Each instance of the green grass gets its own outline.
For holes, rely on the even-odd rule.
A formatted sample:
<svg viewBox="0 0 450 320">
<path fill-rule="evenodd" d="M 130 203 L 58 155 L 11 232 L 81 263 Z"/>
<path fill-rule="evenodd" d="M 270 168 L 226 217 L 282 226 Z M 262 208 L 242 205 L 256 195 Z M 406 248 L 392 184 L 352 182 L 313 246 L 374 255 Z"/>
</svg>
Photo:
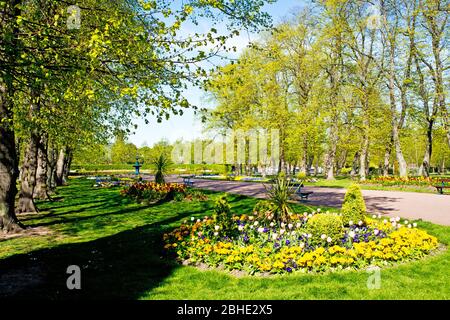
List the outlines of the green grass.
<svg viewBox="0 0 450 320">
<path fill-rule="evenodd" d="M 50 203 L 39 203 L 40 215 L 26 216 L 21 219 L 28 226 L 48 228 L 52 233 L 44 236 L 30 236 L 0 241 L 0 288 L 11 282 L 17 285 L 15 298 L 86 299 L 116 298 L 121 299 L 450 299 L 450 251 L 446 251 L 422 260 L 385 269 L 381 271 L 381 290 L 369 290 L 366 285 L 369 274 L 363 271 L 314 275 L 295 274 L 265 278 L 249 277 L 236 278 L 224 272 L 214 271 L 202 271 L 192 267 L 181 266 L 162 256 L 162 235 L 192 216 L 200 217 L 211 214 L 214 199 L 221 194 L 211 193 L 211 202 L 167 203 L 151 207 L 142 206 L 120 196 L 117 189 L 95 189 L 91 187 L 92 181 L 72 179 L 70 185 L 59 190 L 60 200 Z M 66 290 L 67 268 L 71 264 L 79 265 L 82 270 L 82 290 Z M 257 200 L 242 196 L 228 195 L 233 212 L 240 213 L 249 212 Z M 419 226 L 436 236 L 445 244 L 450 243 L 450 228 L 420 221 Z M 8 290 L 0 290 L 0 296 L 5 295 Z M 298 206 L 299 211 L 312 209 Z"/>
</svg>

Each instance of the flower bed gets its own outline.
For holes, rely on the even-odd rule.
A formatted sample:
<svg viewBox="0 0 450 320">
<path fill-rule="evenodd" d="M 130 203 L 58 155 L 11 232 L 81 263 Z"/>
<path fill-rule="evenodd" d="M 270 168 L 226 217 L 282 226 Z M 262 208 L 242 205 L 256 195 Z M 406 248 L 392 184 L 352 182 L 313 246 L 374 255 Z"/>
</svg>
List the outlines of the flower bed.
<svg viewBox="0 0 450 320">
<path fill-rule="evenodd" d="M 384 266 L 399 262 L 421 258 L 437 248 L 438 242 L 436 238 L 419 229 L 408 221 L 400 222 L 400 218 L 384 219 L 378 216 L 355 222 L 350 221 L 349 225 L 335 232 L 333 237 L 316 229 L 318 225 L 307 221 L 327 217 L 332 221 L 334 214 L 318 212 L 291 215 L 289 223 L 273 221 L 270 217 L 254 214 L 238 216 L 233 216 L 231 226 L 225 227 L 215 219 L 207 217 L 201 220 L 192 219 L 164 236 L 165 251 L 176 256 L 179 261 L 194 265 L 202 263 L 214 268 L 219 266 L 228 270 L 241 270 L 250 274 L 261 273 L 321 272 L 347 269 L 352 270 L 364 268 L 370 265 Z"/>
<path fill-rule="evenodd" d="M 174 183 L 166 183 L 160 184 L 153 182 L 138 182 L 122 190 L 121 189 L 121 194 L 135 199 L 139 201 L 145 201 L 154 202 L 164 200 L 174 199 L 179 194 L 186 194 L 186 186 L 182 184 Z"/>
<path fill-rule="evenodd" d="M 396 177 L 380 177 L 376 177 L 360 182 L 363 184 L 375 184 L 385 186 L 425 186 L 441 185 L 443 178 L 427 177 L 410 177 L 406 178 Z M 449 183 L 448 181 L 443 184 L 448 185 Z"/>
</svg>

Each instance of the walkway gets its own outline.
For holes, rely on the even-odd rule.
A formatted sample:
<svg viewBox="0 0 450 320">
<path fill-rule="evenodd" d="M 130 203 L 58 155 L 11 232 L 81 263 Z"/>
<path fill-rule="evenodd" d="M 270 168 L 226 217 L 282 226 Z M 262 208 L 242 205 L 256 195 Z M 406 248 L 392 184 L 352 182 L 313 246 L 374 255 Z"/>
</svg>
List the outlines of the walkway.
<svg viewBox="0 0 450 320">
<path fill-rule="evenodd" d="M 362 190 L 363 196 L 366 202 L 368 212 L 373 213 L 380 213 L 390 217 L 399 216 L 403 218 L 414 219 L 420 219 L 443 225 L 450 225 L 450 195 L 445 195 L 422 193 L 369 190 Z M 200 188 L 237 194 L 261 198 L 265 198 L 265 187 L 259 183 L 219 181 L 195 179 L 195 187 Z M 316 206 L 341 207 L 346 190 L 342 188 L 306 187 L 302 190 L 314 192 L 307 201 L 302 201 L 302 203 Z"/>
</svg>

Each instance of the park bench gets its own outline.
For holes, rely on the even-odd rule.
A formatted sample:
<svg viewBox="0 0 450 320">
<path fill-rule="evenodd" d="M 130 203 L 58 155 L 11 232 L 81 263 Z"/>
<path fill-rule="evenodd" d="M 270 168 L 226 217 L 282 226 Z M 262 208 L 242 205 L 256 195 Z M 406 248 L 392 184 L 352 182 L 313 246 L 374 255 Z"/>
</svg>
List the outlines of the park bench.
<svg viewBox="0 0 450 320">
<path fill-rule="evenodd" d="M 450 179 L 442 179 L 440 185 L 435 185 L 433 186 L 437 189 L 438 193 L 443 194 L 444 194 L 444 189 L 449 188 L 450 188 L 450 185 L 446 185 L 444 184 L 450 182 Z"/>
<path fill-rule="evenodd" d="M 309 196 L 314 192 L 312 191 L 303 191 L 302 193 L 302 188 L 304 187 L 303 183 L 297 184 L 299 183 L 294 183 L 293 185 L 298 187 L 296 191 L 296 193 L 300 198 L 302 200 L 307 200 Z"/>
<path fill-rule="evenodd" d="M 192 180 L 193 176 L 186 176 L 182 177 L 183 179 L 183 181 L 184 185 L 189 186 L 193 187 L 192 186 L 194 185 L 194 181 Z"/>
</svg>

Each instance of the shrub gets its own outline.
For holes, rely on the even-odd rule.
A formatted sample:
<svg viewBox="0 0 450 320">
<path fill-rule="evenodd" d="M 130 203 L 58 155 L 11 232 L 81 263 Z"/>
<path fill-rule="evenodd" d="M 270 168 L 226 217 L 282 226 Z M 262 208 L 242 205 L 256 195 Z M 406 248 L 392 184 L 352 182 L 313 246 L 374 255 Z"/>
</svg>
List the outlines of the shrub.
<svg viewBox="0 0 450 320">
<path fill-rule="evenodd" d="M 233 222 L 231 214 L 231 209 L 229 204 L 225 196 L 223 196 L 218 199 L 215 203 L 213 218 L 215 224 L 219 226 L 221 230 L 222 231 L 226 234 L 232 230 L 233 228 Z"/>
<path fill-rule="evenodd" d="M 271 216 L 273 213 L 275 209 L 274 205 L 270 201 L 264 200 L 262 200 L 257 202 L 253 209 L 253 212 L 259 217 L 263 219 L 265 219 Z"/>
<path fill-rule="evenodd" d="M 364 213 L 365 215 L 366 209 L 365 202 L 362 195 L 359 185 L 353 183 L 348 189 L 346 193 L 342 207 L 342 213 L 343 221 L 344 225 L 348 225 L 351 220 L 355 224 L 360 221 L 365 222 Z"/>
<path fill-rule="evenodd" d="M 317 214 L 310 218 L 307 223 L 307 228 L 310 233 L 314 236 L 314 240 L 321 244 L 330 243 L 336 243 L 340 241 L 344 234 L 344 229 L 343 224 L 342 217 L 338 215 L 330 213 L 320 213 L 322 214 Z M 330 242 L 328 238 L 332 238 Z M 325 235 L 325 237 L 322 236 Z"/>
<path fill-rule="evenodd" d="M 305 172 L 299 172 L 296 177 L 297 177 L 298 180 L 302 180 L 306 179 L 307 176 Z"/>
</svg>

